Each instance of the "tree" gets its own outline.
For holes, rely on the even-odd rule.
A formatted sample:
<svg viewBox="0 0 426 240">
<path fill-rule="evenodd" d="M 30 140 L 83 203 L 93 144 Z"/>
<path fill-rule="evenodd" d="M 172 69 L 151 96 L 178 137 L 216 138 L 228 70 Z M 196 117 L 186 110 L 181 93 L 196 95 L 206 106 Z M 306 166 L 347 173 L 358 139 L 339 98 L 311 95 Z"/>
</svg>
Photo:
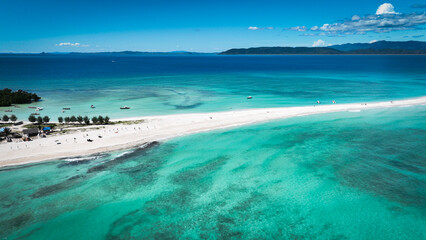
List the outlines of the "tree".
<svg viewBox="0 0 426 240">
<path fill-rule="evenodd" d="M 39 125 L 43 123 L 43 119 L 39 116 L 37 118 L 37 122 Z"/>
<path fill-rule="evenodd" d="M 109 124 L 109 120 L 111 119 L 107 116 L 104 118 L 104 122 L 107 124 Z"/>
<path fill-rule="evenodd" d="M 70 121 L 73 123 L 77 121 L 76 117 L 75 116 L 71 116 Z"/>
<path fill-rule="evenodd" d="M 63 123 L 64 120 L 63 117 L 59 116 L 61 117 L 58 117 L 58 121 L 59 123 Z"/>
<path fill-rule="evenodd" d="M 64 120 L 66 124 L 67 122 L 67 125 L 70 121 L 70 117 L 65 117 Z"/>
<path fill-rule="evenodd" d="M 92 118 L 92 120 L 93 124 L 97 124 L 98 120 L 98 118 L 96 116 Z"/>
<path fill-rule="evenodd" d="M 104 119 L 100 114 L 98 117 L 98 121 L 101 125 L 102 124 L 104 123 Z"/>
<path fill-rule="evenodd" d="M 86 115 L 83 119 L 86 125 L 89 125 L 90 124 L 90 120 Z"/>
<path fill-rule="evenodd" d="M 47 123 L 51 120 L 50 119 L 48 116 L 44 116 L 43 118 L 43 122 L 46 123 Z"/>
<path fill-rule="evenodd" d="M 16 122 L 18 118 L 17 119 L 16 115 L 11 115 L 10 120 L 14 122 Z"/>
<path fill-rule="evenodd" d="M 83 117 L 82 116 L 78 116 L 77 119 L 77 121 L 80 123 L 78 124 L 82 124 L 83 120 Z"/>
<path fill-rule="evenodd" d="M 5 114 L 2 118 L 3 121 L 8 122 L 9 121 L 9 117 L 6 115 Z"/>
<path fill-rule="evenodd" d="M 28 119 L 31 123 L 35 123 L 36 121 L 36 117 L 32 115 L 31 114 L 28 118 Z"/>
</svg>

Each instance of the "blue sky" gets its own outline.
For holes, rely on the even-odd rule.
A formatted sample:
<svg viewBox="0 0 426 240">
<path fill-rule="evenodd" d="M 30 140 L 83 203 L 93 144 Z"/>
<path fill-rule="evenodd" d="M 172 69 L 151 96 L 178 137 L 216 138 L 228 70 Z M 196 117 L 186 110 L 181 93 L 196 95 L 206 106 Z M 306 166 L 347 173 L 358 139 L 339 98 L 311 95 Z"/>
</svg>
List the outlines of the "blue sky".
<svg viewBox="0 0 426 240">
<path fill-rule="evenodd" d="M 264 0 L 260 1 L 220 0 L 213 1 L 191 0 L 109 1 L 72 0 L 65 1 L 37 0 L 1 0 L 0 5 L 0 52 L 67 52 L 74 51 L 85 52 L 130 50 L 139 51 L 169 51 L 182 50 L 204 52 L 216 52 L 236 47 L 277 46 L 324 46 L 352 42 L 368 42 L 376 40 L 402 41 L 409 40 L 426 41 L 426 0 L 415 1 L 399 0 L 385 1 L 367 0 L 347 1 L 341 0 L 319 1 L 304 0 L 280 1 Z M 378 7 L 385 3 L 391 4 L 382 6 L 379 12 Z"/>
</svg>

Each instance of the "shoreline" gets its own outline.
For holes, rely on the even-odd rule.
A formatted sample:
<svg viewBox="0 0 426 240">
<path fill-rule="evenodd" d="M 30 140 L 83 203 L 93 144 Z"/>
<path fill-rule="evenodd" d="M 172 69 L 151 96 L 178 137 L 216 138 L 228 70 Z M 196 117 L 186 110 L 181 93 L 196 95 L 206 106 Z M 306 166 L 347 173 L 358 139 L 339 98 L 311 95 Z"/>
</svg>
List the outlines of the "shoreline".
<svg viewBox="0 0 426 240">
<path fill-rule="evenodd" d="M 50 136 L 46 138 L 35 138 L 29 142 L 0 143 L 0 167 L 19 165 L 66 158 L 92 155 L 98 153 L 134 148 L 150 142 L 156 141 L 161 142 L 177 137 L 198 133 L 253 124 L 294 117 L 325 113 L 395 107 L 418 105 L 426 104 L 426 96 L 416 98 L 384 102 L 337 104 L 294 107 L 270 108 L 262 108 L 221 112 L 202 113 L 180 114 L 115 119 L 112 121 L 127 121 L 144 120 L 140 123 L 131 124 L 102 125 L 97 129 L 77 129 L 75 132 Z M 93 142 L 87 142 L 89 138 Z"/>
</svg>

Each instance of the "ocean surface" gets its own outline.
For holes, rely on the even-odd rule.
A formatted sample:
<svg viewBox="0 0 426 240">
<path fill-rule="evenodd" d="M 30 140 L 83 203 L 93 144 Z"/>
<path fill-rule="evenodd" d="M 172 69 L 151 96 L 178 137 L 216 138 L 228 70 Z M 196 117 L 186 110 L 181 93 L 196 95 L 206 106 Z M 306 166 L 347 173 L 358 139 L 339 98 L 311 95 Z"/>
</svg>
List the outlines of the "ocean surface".
<svg viewBox="0 0 426 240">
<path fill-rule="evenodd" d="M 21 166 L 0 168 L 0 239 L 264 239 L 426 239 L 426 105 L 315 115 L 293 118 L 256 125 L 197 134 L 127 150 Z M 0 57 L 0 87 L 19 88 L 37 92 L 44 100 L 33 105 L 43 106 L 42 115 L 60 116 L 62 107 L 70 107 L 69 115 L 107 114 L 114 118 L 158 114 L 200 112 L 265 107 L 310 105 L 319 100 L 325 105 L 334 100 L 341 102 L 386 101 L 426 95 L 426 56 L 149 56 L 140 57 L 108 56 L 78 56 L 30 56 Z M 31 110 L 23 105 L 12 110 L 25 119 Z M 133 108 L 127 111 L 118 109 L 123 104 Z M 249 95 L 253 96 L 252 100 L 245 99 Z"/>
<path fill-rule="evenodd" d="M 6 87 L 36 92 L 44 100 L 31 105 L 45 108 L 40 113 L 56 121 L 58 116 L 87 115 L 88 117 L 108 114 L 110 118 L 115 118 L 182 113 L 220 111 L 266 107 L 299 106 L 315 104 L 318 99 L 324 104 L 331 104 L 332 100 L 342 103 L 373 101 L 384 101 L 426 95 L 426 56 L 129 56 L 111 55 L 107 56 L 85 55 L 35 55 L 33 56 L 0 56 L 0 88 Z M 11 109 L 21 120 L 26 119 L 36 109 L 29 109 L 27 104 L 19 108 L 0 108 L 0 113 L 7 109 Z M 119 110 L 126 105 L 132 108 L 128 110 Z M 253 100 L 247 100 L 247 96 L 253 96 Z M 72 109 L 62 112 L 63 107 Z M 91 105 L 97 107 L 92 110 Z"/>
</svg>

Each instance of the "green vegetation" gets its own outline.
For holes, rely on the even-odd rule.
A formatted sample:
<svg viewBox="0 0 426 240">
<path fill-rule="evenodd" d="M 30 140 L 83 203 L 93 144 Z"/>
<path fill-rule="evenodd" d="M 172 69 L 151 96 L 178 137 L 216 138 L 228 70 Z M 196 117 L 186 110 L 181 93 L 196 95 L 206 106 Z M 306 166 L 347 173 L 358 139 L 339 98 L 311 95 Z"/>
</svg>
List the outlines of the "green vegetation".
<svg viewBox="0 0 426 240">
<path fill-rule="evenodd" d="M 80 116 L 62 117 L 58 117 L 58 122 L 61 123 L 70 124 L 70 123 L 74 124 L 74 123 L 78 122 L 79 125 L 82 125 L 84 123 L 86 125 L 90 125 L 91 122 L 96 125 L 97 124 L 115 124 L 110 122 L 110 118 L 107 116 L 100 116 L 102 115 L 92 117 L 92 119 L 91 119 L 87 116 L 82 117 L 84 116 L 78 115 Z M 43 120 L 45 120 L 44 117 Z"/>
<path fill-rule="evenodd" d="M 57 125 L 58 124 L 50 123 L 48 124 L 43 124 L 37 125 L 31 124 L 23 125 L 24 128 L 39 128 L 50 127 L 52 129 L 56 127 Z"/>
<path fill-rule="evenodd" d="M 95 124 L 99 123 L 98 122 L 98 118 L 96 117 L 92 117 L 92 122 Z"/>
<path fill-rule="evenodd" d="M 83 119 L 85 124 L 88 125 L 90 124 L 90 120 L 86 115 Z"/>
<path fill-rule="evenodd" d="M 98 120 L 99 124 L 103 124 L 104 122 L 104 118 L 102 116 L 98 116 Z"/>
<path fill-rule="evenodd" d="M 36 120 L 37 120 L 35 116 L 31 115 L 28 117 L 28 120 L 32 123 L 36 122 Z"/>
<path fill-rule="evenodd" d="M 43 118 L 43 122 L 46 123 L 47 123 L 51 120 L 50 119 L 48 116 L 44 116 Z"/>
<path fill-rule="evenodd" d="M 1 118 L 2 121 L 7 122 L 10 120 L 11 121 L 16 122 L 18 118 L 17 119 L 16 115 L 11 115 L 10 117 L 7 115 L 3 115 Z"/>
<path fill-rule="evenodd" d="M 0 90 L 0 106 L 10 106 L 13 104 L 21 104 L 30 103 L 34 101 L 39 101 L 41 98 L 34 93 L 30 93 L 22 90 L 19 90 L 14 92 L 10 89 L 6 88 L 2 90 Z"/>
</svg>

